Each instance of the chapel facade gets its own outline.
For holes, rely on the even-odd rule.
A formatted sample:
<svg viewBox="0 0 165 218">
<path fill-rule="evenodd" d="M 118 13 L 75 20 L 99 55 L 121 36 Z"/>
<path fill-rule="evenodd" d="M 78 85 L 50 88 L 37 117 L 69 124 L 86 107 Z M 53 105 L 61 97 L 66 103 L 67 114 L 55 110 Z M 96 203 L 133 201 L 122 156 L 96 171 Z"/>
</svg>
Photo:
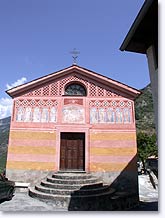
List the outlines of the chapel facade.
<svg viewBox="0 0 165 218">
<path fill-rule="evenodd" d="M 77 65 L 72 66 L 8 90 L 7 92 L 13 99 L 13 110 L 11 120 L 6 172 L 8 178 L 15 181 L 35 183 L 39 181 L 49 173 L 62 171 L 67 172 L 83 172 L 92 173 L 102 177 L 105 182 L 114 182 L 124 178 L 132 184 L 137 187 L 137 175 L 136 158 L 137 152 L 135 119 L 134 100 L 141 92 L 124 84 Z"/>
</svg>

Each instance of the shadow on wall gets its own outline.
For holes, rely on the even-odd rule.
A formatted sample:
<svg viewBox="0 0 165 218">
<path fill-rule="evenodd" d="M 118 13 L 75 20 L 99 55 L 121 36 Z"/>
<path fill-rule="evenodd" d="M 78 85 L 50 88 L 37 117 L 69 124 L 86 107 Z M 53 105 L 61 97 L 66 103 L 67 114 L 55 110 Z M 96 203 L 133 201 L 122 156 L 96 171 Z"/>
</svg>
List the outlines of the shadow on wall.
<svg viewBox="0 0 165 218">
<path fill-rule="evenodd" d="M 100 184 L 94 184 L 92 185 L 90 184 L 86 186 L 81 187 L 80 190 L 76 191 L 72 193 L 68 210 L 73 211 L 73 210 L 84 211 L 120 211 L 129 210 L 138 206 L 139 204 L 138 178 L 137 163 L 137 155 L 135 155 L 132 159 L 119 175 L 108 185 Z M 108 173 L 111 174 L 111 172 Z"/>
</svg>

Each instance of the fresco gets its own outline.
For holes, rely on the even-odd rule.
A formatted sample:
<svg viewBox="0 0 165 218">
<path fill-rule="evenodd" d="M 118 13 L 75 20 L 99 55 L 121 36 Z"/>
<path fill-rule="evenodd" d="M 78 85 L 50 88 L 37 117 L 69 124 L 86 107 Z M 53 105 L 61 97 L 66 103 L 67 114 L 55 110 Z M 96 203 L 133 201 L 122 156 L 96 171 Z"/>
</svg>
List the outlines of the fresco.
<svg viewBox="0 0 165 218">
<path fill-rule="evenodd" d="M 131 109 L 129 108 L 125 108 L 123 109 L 119 108 L 113 109 L 115 108 L 98 108 L 92 107 L 90 110 L 90 123 L 93 124 L 101 123 L 105 124 L 116 123 L 131 123 Z"/>
<path fill-rule="evenodd" d="M 41 112 L 39 107 L 35 107 L 34 109 L 33 116 L 33 122 L 40 122 L 41 118 Z"/>
<path fill-rule="evenodd" d="M 130 109 L 128 108 L 124 108 L 123 112 L 124 116 L 124 123 L 130 123 L 131 121 Z"/>
<path fill-rule="evenodd" d="M 76 106 L 65 106 L 62 111 L 62 122 L 65 123 L 84 123 L 85 121 L 84 108 Z"/>
<path fill-rule="evenodd" d="M 105 114 L 106 116 L 105 111 L 105 109 L 103 108 L 99 108 L 98 113 L 99 111 L 99 123 L 105 123 L 106 119 Z"/>
<path fill-rule="evenodd" d="M 50 111 L 50 122 L 56 122 L 56 120 L 57 114 L 56 116 L 57 112 L 57 111 L 55 107 L 52 107 Z"/>
<path fill-rule="evenodd" d="M 25 113 L 24 122 L 30 122 L 31 121 L 32 113 L 31 107 L 27 107 L 26 109 L 25 107 Z"/>
<path fill-rule="evenodd" d="M 46 107 L 42 108 L 36 107 L 34 109 L 31 107 L 30 106 L 26 107 L 27 108 L 21 106 L 20 108 L 19 106 L 16 112 L 16 121 L 19 122 L 41 122 L 45 123 L 50 122 L 56 122 L 57 116 L 57 111 L 56 107 L 51 107 L 51 109 L 50 109 Z"/>
<path fill-rule="evenodd" d="M 24 108 L 23 107 L 19 107 L 17 111 L 16 118 L 17 123 L 18 122 L 22 122 L 24 118 Z"/>
<path fill-rule="evenodd" d="M 98 123 L 98 113 L 96 108 L 91 108 L 90 111 L 90 123 Z"/>
<path fill-rule="evenodd" d="M 116 108 L 116 123 L 122 123 L 122 112 L 120 108 Z"/>
<path fill-rule="evenodd" d="M 115 114 L 113 108 L 108 108 L 107 111 L 106 116 L 107 114 L 106 119 L 106 121 L 109 123 L 114 123 L 115 121 Z"/>
<path fill-rule="evenodd" d="M 48 108 L 44 108 L 42 109 L 41 122 L 48 122 L 49 120 L 49 115 Z"/>
</svg>

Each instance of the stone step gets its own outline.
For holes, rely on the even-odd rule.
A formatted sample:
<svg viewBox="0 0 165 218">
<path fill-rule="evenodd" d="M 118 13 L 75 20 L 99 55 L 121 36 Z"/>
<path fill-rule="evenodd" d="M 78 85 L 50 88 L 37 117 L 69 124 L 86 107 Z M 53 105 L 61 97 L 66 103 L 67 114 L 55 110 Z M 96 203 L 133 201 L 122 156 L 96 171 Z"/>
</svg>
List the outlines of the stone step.
<svg viewBox="0 0 165 218">
<path fill-rule="evenodd" d="M 48 202 L 57 208 L 66 209 L 70 211 L 124 211 L 128 211 L 132 208 L 136 207 L 138 204 L 137 195 L 135 194 L 130 195 L 130 193 L 120 193 L 111 188 L 109 191 L 102 193 L 90 195 L 83 195 L 79 196 L 75 195 L 61 195 L 46 193 L 41 192 L 36 190 L 36 189 L 29 187 L 29 195 L 34 198 L 38 198 L 44 202 Z"/>
<path fill-rule="evenodd" d="M 38 191 L 35 189 L 31 187 L 29 187 L 29 196 L 34 197 L 32 198 L 37 198 L 44 201 L 53 201 L 53 205 L 57 207 L 58 208 L 68 208 L 68 204 L 69 206 L 71 196 L 69 195 L 56 195 L 48 193 L 45 193 Z"/>
<path fill-rule="evenodd" d="M 81 195 L 85 195 L 96 194 L 102 193 L 108 191 L 110 190 L 108 189 L 110 189 L 108 185 L 104 186 L 97 187 L 93 188 L 89 188 L 88 186 L 83 186 L 79 189 L 74 189 L 76 190 L 70 189 L 58 189 L 45 187 L 41 185 L 37 185 L 36 184 L 35 189 L 38 191 L 46 193 L 62 195 L 76 195 L 74 196 L 79 195 L 77 196 Z"/>
<path fill-rule="evenodd" d="M 33 188 L 29 186 L 29 194 L 31 197 L 39 199 L 45 202 L 49 203 L 58 208 L 64 208 L 70 210 L 85 211 L 98 210 L 98 209 L 102 211 L 107 210 L 120 210 L 124 207 L 129 209 L 131 206 L 135 204 L 137 200 L 137 196 L 130 196 L 129 193 L 124 192 L 120 192 L 110 187 L 110 185 L 105 185 L 100 179 L 88 174 L 84 173 L 65 173 L 59 172 L 61 173 L 54 173 L 51 177 L 49 176 L 38 185 Z"/>
<path fill-rule="evenodd" d="M 103 183 L 100 179 L 88 174 L 72 173 L 56 173 L 51 176 L 49 176 L 38 185 L 33 188 L 29 187 L 29 194 L 30 196 L 47 202 L 52 200 L 53 205 L 59 208 L 67 208 L 70 210 L 85 210 L 98 208 L 101 204 L 103 209 L 106 204 L 106 201 L 115 194 L 115 190 L 108 185 L 103 185 Z"/>
<path fill-rule="evenodd" d="M 90 188 L 95 188 L 99 187 L 103 185 L 103 183 L 99 181 L 93 184 L 88 183 L 80 184 L 69 184 L 55 183 L 49 182 L 45 180 L 43 180 L 42 182 L 41 180 L 41 185 L 45 187 L 57 189 L 68 189 L 75 190 L 79 189 L 83 186 L 86 186 Z"/>
<path fill-rule="evenodd" d="M 38 190 L 34 189 L 36 188 L 29 187 L 29 195 L 32 197 L 37 197 L 43 199 L 57 200 L 61 200 L 73 198 L 77 199 L 84 198 L 82 199 L 89 198 L 87 199 L 92 198 L 94 198 L 108 195 L 109 196 L 114 194 L 115 193 L 115 189 L 112 189 L 112 188 L 105 192 L 91 194 L 87 195 L 89 194 L 83 195 L 70 194 L 72 195 L 68 194 L 69 195 L 63 194 L 53 194 L 42 192 Z"/>
<path fill-rule="evenodd" d="M 86 173 L 61 173 L 63 172 L 59 173 L 60 172 L 53 174 L 52 177 L 58 179 L 64 179 L 68 180 L 72 179 L 71 180 L 73 179 L 76 180 L 74 179 L 78 180 L 76 179 L 80 180 L 93 178 L 94 177 L 90 174 Z"/>
<path fill-rule="evenodd" d="M 51 177 L 47 177 L 47 181 L 52 183 L 61 184 L 80 184 L 91 183 L 95 183 L 101 180 L 98 180 L 100 179 L 94 177 L 85 179 L 59 179 Z"/>
</svg>

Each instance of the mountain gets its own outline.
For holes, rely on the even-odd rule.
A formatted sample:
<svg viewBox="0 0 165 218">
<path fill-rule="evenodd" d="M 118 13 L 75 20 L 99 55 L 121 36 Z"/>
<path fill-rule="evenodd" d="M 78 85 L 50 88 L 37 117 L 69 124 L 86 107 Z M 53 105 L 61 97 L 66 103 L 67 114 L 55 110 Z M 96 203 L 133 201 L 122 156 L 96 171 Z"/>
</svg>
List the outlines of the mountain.
<svg viewBox="0 0 165 218">
<path fill-rule="evenodd" d="M 6 159 L 7 149 L 9 134 L 10 125 L 10 121 L 11 117 L 6 117 L 8 118 L 1 119 L 0 122 L 0 173 L 2 172 L 5 167 Z"/>
<path fill-rule="evenodd" d="M 142 131 L 151 134 L 151 133 L 155 133 L 155 123 L 154 118 L 153 101 L 151 87 L 150 83 L 149 85 L 139 91 L 143 92 L 142 93 L 135 101 L 135 115 L 137 131 Z"/>
</svg>

